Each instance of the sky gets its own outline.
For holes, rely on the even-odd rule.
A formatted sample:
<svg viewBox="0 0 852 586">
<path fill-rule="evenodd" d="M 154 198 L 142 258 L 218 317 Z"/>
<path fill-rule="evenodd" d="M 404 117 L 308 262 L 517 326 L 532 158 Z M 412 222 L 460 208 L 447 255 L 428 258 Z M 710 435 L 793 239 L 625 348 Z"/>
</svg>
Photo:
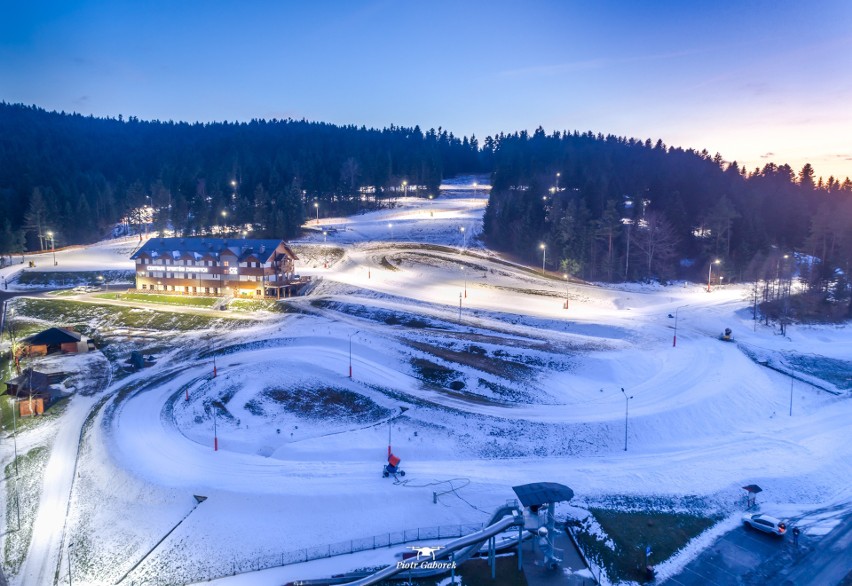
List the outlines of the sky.
<svg viewBox="0 0 852 586">
<path fill-rule="evenodd" d="M 782 1 L 720 2 L 512 1 L 499 0 L 361 1 L 98 1 L 94 0 L 19 2 L 0 0 L 0 100 L 98 116 L 190 121 L 244 121 L 256 118 L 293 118 L 372 127 L 420 125 L 478 138 L 518 130 L 576 130 L 663 141 L 667 145 L 707 150 L 752 169 L 770 162 L 790 164 L 797 172 L 808 161 L 819 176 L 852 177 L 852 2 L 837 0 L 808 3 Z"/>
</svg>

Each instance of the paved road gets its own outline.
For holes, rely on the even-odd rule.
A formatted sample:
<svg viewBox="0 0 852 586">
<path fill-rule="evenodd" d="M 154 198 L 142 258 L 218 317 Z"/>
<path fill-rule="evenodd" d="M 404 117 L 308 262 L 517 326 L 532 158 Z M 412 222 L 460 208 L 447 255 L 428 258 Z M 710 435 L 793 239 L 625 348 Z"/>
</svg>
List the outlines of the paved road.
<svg viewBox="0 0 852 586">
<path fill-rule="evenodd" d="M 842 583 L 852 570 L 852 556 L 848 555 L 852 548 L 852 515 L 847 515 L 843 521 L 826 536 L 812 537 L 802 534 L 797 549 L 790 534 L 781 539 L 740 526 L 721 537 L 705 552 L 685 567 L 681 573 L 663 582 L 664 586 L 712 586 L 776 584 L 786 586 L 834 586 Z"/>
</svg>

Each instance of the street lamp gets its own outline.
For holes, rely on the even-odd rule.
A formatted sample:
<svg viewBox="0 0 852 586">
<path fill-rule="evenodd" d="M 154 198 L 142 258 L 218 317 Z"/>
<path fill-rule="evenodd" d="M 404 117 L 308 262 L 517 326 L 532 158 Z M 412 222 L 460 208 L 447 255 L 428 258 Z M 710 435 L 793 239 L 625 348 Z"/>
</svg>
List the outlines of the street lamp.
<svg viewBox="0 0 852 586">
<path fill-rule="evenodd" d="M 48 231 L 47 234 L 51 241 L 51 246 L 53 257 L 53 262 L 54 266 L 58 266 L 57 265 L 55 254 L 55 242 L 54 235 L 52 231 Z"/>
<path fill-rule="evenodd" d="M 388 223 L 388 227 L 390 234 L 391 241 L 393 238 L 393 225 L 392 223 Z"/>
<path fill-rule="evenodd" d="M 624 451 L 627 451 L 628 423 L 628 410 L 629 400 L 633 398 L 633 396 L 628 396 L 622 387 L 620 391 L 624 394 L 626 403 L 625 404 L 625 436 Z"/>
<path fill-rule="evenodd" d="M 433 215 L 433 208 L 432 201 L 434 196 L 431 194 L 429 194 L 428 199 L 429 199 L 430 207 L 430 217 L 434 216 Z"/>
<path fill-rule="evenodd" d="M 546 253 L 546 244 L 542 243 L 540 245 L 540 249 L 542 250 L 543 256 L 542 265 L 542 269 L 543 273 L 545 271 Z"/>
<path fill-rule="evenodd" d="M 18 407 L 16 394 L 14 398 L 10 396 L 11 404 L 11 408 L 13 419 L 13 443 L 15 470 L 15 499 L 17 514 L 17 527 L 19 531 L 21 527 L 20 519 L 19 492 L 18 466 L 17 441 L 16 411 Z M 10 371 L 11 369 L 11 362 L 10 364 Z"/>
<path fill-rule="evenodd" d="M 463 272 L 464 278 L 464 297 L 466 300 L 467 296 L 467 286 L 466 271 L 466 267 L 464 264 L 460 264 Z"/>
<path fill-rule="evenodd" d="M 680 308 L 686 307 L 689 305 L 685 305 L 677 308 L 676 307 L 675 318 L 674 330 L 673 341 L 673 347 L 676 347 L 677 331 L 678 317 L 678 313 Z"/>
<path fill-rule="evenodd" d="M 558 193 L 559 189 L 559 182 L 561 174 L 562 173 L 558 172 L 556 174 L 556 190 Z"/>
<path fill-rule="evenodd" d="M 211 404 L 212 410 L 213 419 L 214 435 L 214 451 L 218 451 L 218 441 L 217 426 L 216 409 L 215 405 Z M 214 368 L 215 371 L 215 365 Z"/>
<path fill-rule="evenodd" d="M 316 225 L 319 225 L 318 210 L 319 205 L 317 201 L 316 203 L 315 201 L 314 206 L 316 210 Z"/>
<path fill-rule="evenodd" d="M 568 309 L 569 305 L 569 275 L 566 273 L 563 275 L 566 281 L 566 299 L 564 307 L 566 309 Z"/>
<path fill-rule="evenodd" d="M 356 331 L 349 334 L 349 377 L 351 380 L 353 375 L 352 370 L 352 337 L 360 332 Z"/>
<path fill-rule="evenodd" d="M 462 226 L 459 228 L 463 238 L 463 248 L 466 248 L 466 233 L 465 228 L 466 227 Z"/>
<path fill-rule="evenodd" d="M 227 234 L 227 212 L 226 210 L 222 210 L 221 214 L 223 219 L 223 233 Z"/>
<path fill-rule="evenodd" d="M 403 190 L 404 194 L 403 194 L 405 198 L 407 195 L 407 187 L 408 183 L 405 179 L 402 183 Z"/>
<path fill-rule="evenodd" d="M 708 271 L 708 279 L 707 292 L 711 292 L 711 282 L 712 268 L 713 264 L 720 264 L 721 260 L 719 259 L 715 259 L 715 260 L 711 262 Z"/>
<path fill-rule="evenodd" d="M 327 231 L 325 230 L 323 230 L 324 242 L 327 242 Z"/>
<path fill-rule="evenodd" d="M 71 564 L 71 553 L 73 545 L 73 542 L 69 542 L 68 545 L 68 572 L 69 570 L 68 578 L 69 586 L 73 585 L 72 584 L 72 578 L 71 571 L 72 573 Z"/>
</svg>

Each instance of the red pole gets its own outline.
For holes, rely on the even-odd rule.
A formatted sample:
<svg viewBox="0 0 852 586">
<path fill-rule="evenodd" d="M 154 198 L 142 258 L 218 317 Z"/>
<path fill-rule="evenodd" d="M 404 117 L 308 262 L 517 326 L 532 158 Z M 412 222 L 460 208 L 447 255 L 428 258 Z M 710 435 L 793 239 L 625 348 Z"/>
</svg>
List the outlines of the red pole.
<svg viewBox="0 0 852 586">
<path fill-rule="evenodd" d="M 349 377 L 351 380 L 352 376 L 352 366 L 350 363 L 349 368 Z"/>
<path fill-rule="evenodd" d="M 214 451 L 218 451 L 218 439 L 215 435 L 214 438 Z"/>
<path fill-rule="evenodd" d="M 186 393 L 185 400 L 188 401 L 189 401 L 188 386 L 186 389 Z"/>
<path fill-rule="evenodd" d="M 673 337 L 673 347 L 676 347 L 676 333 Z"/>
<path fill-rule="evenodd" d="M 217 375 L 217 370 L 215 357 L 214 355 L 213 364 L 213 377 L 215 378 Z"/>
</svg>

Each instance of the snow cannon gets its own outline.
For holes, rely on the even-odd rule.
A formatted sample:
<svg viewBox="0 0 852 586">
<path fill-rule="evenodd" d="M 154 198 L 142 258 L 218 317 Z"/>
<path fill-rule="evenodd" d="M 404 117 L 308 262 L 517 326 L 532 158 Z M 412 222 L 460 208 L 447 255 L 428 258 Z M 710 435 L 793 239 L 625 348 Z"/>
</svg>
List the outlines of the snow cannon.
<svg viewBox="0 0 852 586">
<path fill-rule="evenodd" d="M 400 465 L 401 459 L 392 453 L 389 452 L 388 457 L 388 463 L 384 466 L 383 471 L 383 477 L 396 476 L 405 476 L 405 471 L 400 469 Z"/>
<path fill-rule="evenodd" d="M 392 475 L 396 478 L 399 476 L 405 476 L 405 472 L 399 468 L 401 459 L 392 453 L 392 447 L 391 434 L 392 422 L 389 422 L 388 434 L 387 463 L 383 468 L 382 476 L 386 478 Z"/>
</svg>

